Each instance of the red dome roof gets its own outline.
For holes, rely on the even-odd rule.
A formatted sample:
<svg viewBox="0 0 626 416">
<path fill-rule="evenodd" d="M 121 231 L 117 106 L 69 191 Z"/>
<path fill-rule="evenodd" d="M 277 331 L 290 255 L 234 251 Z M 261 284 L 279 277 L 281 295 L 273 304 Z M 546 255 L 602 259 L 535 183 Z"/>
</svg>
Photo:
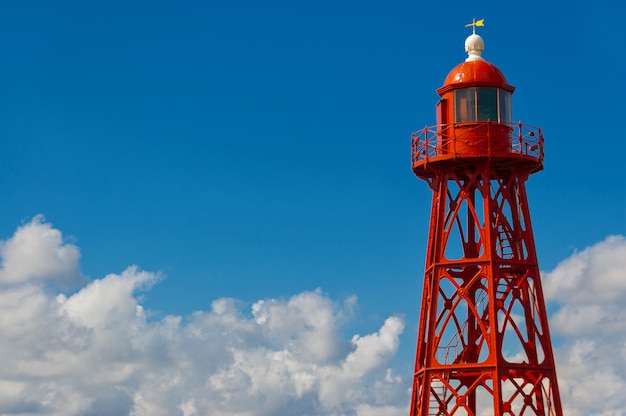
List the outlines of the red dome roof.
<svg viewBox="0 0 626 416">
<path fill-rule="evenodd" d="M 461 63 L 450 72 L 446 78 L 443 85 L 438 91 L 439 94 L 455 88 L 460 88 L 474 86 L 498 87 L 512 92 L 515 88 L 509 85 L 504 75 L 495 65 L 483 60 L 474 60 Z"/>
</svg>

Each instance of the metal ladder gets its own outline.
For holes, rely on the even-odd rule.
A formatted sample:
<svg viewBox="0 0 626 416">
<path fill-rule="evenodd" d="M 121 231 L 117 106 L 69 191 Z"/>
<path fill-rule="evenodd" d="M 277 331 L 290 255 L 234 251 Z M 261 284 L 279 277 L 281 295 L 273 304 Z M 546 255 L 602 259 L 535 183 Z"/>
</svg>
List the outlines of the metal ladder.
<svg viewBox="0 0 626 416">
<path fill-rule="evenodd" d="M 445 407 L 446 399 L 446 392 L 447 390 L 443 382 L 439 381 L 432 381 L 430 386 L 431 390 L 429 396 L 429 405 L 428 416 L 445 416 L 446 414 L 445 410 L 442 410 L 442 403 Z M 439 400 L 436 400 L 438 396 Z"/>
<path fill-rule="evenodd" d="M 513 250 L 511 246 L 511 242 L 509 236 L 501 225 L 498 228 L 498 247 L 500 252 L 499 254 L 502 259 L 508 259 L 513 257 Z"/>
</svg>

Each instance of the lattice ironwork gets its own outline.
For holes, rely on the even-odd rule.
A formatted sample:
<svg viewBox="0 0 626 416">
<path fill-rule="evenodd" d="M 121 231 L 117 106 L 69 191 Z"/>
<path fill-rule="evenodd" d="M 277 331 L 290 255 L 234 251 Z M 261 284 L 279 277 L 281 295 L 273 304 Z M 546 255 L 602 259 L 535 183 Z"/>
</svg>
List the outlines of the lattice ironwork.
<svg viewBox="0 0 626 416">
<path fill-rule="evenodd" d="M 461 169 L 446 164 L 430 165 L 434 173 L 432 208 L 418 341 L 411 415 L 432 416 L 488 415 L 561 416 L 554 363 L 528 207 L 525 184 L 530 169 L 513 163 L 504 170 L 501 161 L 496 165 L 491 157 L 482 157 Z M 544 139 L 540 136 L 534 136 L 538 145 Z"/>
</svg>

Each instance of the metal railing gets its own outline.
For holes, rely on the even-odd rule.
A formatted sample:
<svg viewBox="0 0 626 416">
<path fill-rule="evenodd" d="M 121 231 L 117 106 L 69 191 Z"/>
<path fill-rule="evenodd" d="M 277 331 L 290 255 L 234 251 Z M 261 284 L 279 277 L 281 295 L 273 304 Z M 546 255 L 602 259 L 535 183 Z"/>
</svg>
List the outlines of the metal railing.
<svg viewBox="0 0 626 416">
<path fill-rule="evenodd" d="M 468 342 L 474 342 L 468 339 L 467 328 L 468 330 L 468 320 L 466 319 L 456 331 L 452 337 L 448 341 L 446 345 L 440 346 L 442 345 L 437 346 L 437 359 L 439 363 L 445 365 L 456 364 L 461 359 Z M 474 302 L 475 306 L 474 309 L 478 314 L 476 317 L 481 320 L 485 320 L 486 318 L 485 312 L 487 307 L 487 292 L 482 290 Z"/>
<path fill-rule="evenodd" d="M 521 123 L 474 122 L 470 123 L 445 124 L 427 127 L 412 134 L 412 161 L 414 165 L 418 162 L 441 156 L 449 156 L 456 157 L 463 156 L 463 152 L 457 152 L 450 149 L 456 149 L 458 143 L 466 147 L 471 138 L 471 144 L 486 149 L 487 154 L 497 151 L 502 154 L 502 146 L 492 149 L 491 144 L 491 138 L 503 136 L 503 126 L 509 128 L 511 147 L 505 151 L 515 157 L 515 155 L 543 160 L 543 134 L 541 128 Z"/>
</svg>

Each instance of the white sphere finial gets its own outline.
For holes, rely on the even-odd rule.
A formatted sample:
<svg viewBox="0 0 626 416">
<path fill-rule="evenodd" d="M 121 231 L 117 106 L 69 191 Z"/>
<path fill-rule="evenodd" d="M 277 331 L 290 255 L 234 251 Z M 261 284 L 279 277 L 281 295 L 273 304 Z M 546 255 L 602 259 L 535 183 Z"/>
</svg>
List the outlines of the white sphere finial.
<svg viewBox="0 0 626 416">
<path fill-rule="evenodd" d="M 466 39 L 465 44 L 465 51 L 469 54 L 468 58 L 466 58 L 466 62 L 478 60 L 484 60 L 481 55 L 484 50 L 484 41 L 480 36 L 476 34 L 476 27 L 484 27 L 484 19 L 477 20 L 474 18 L 472 23 L 465 25 L 467 27 L 472 27 L 472 34 Z"/>
<path fill-rule="evenodd" d="M 478 60 L 485 60 L 481 55 L 484 50 L 484 41 L 480 36 L 476 34 L 471 34 L 465 41 L 465 50 L 468 54 L 468 57 L 466 58 L 466 62 Z"/>
</svg>

